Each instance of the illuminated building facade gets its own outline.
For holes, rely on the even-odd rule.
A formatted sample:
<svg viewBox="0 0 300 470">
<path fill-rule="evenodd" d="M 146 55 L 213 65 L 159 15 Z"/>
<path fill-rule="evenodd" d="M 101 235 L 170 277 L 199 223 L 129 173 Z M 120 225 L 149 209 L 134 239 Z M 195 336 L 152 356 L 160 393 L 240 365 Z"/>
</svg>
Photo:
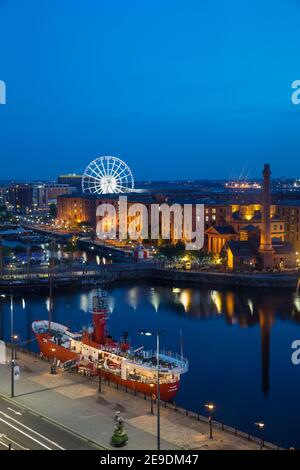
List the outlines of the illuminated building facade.
<svg viewBox="0 0 300 470">
<path fill-rule="evenodd" d="M 285 233 L 285 227 L 284 220 L 277 216 L 276 210 L 272 210 L 271 203 L 270 178 L 271 173 L 269 164 L 265 164 L 263 172 L 263 180 L 262 203 L 260 209 L 257 207 L 249 210 L 245 208 L 244 211 L 233 211 L 235 224 L 232 219 L 232 225 L 240 235 L 238 240 L 231 240 L 226 243 L 222 251 L 223 255 L 227 257 L 227 265 L 229 269 L 236 270 L 250 269 L 254 267 L 261 268 L 265 270 L 291 268 L 295 267 L 296 263 L 295 252 L 291 243 L 284 241 Z M 242 225 L 243 216 L 249 225 Z"/>
<path fill-rule="evenodd" d="M 9 187 L 8 196 L 8 202 L 12 205 L 15 212 L 25 213 L 32 209 L 33 205 L 33 186 L 29 184 L 14 184 Z"/>
<path fill-rule="evenodd" d="M 285 220 L 286 234 L 286 240 L 290 242 L 293 246 L 296 253 L 297 258 L 300 259 L 300 200 L 285 200 L 287 201 L 282 201 L 277 204 L 277 211 L 281 218 Z"/>
<path fill-rule="evenodd" d="M 65 184 L 60 184 L 51 183 L 47 184 L 39 184 L 34 187 L 34 203 L 37 208 L 48 208 L 51 203 L 57 204 L 57 198 L 62 195 L 69 194 L 75 192 L 75 188 L 73 188 Z"/>
<path fill-rule="evenodd" d="M 68 186 L 76 188 L 76 191 L 81 193 L 82 191 L 82 175 L 72 174 L 67 174 L 65 175 L 60 175 L 57 180 L 58 184 L 61 184 L 68 185 Z"/>
</svg>

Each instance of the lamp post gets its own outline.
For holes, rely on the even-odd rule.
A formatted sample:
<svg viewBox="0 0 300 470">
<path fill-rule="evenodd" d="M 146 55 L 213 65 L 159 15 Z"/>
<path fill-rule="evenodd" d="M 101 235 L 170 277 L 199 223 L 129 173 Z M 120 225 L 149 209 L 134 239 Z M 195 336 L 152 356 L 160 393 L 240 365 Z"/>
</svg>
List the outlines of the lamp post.
<svg viewBox="0 0 300 470">
<path fill-rule="evenodd" d="M 210 429 L 210 439 L 213 439 L 212 422 L 212 412 L 214 411 L 215 407 L 216 406 L 212 403 L 209 403 L 205 404 L 205 407 L 208 411 L 208 418 Z"/>
<path fill-rule="evenodd" d="M 101 364 L 98 364 L 99 377 L 98 386 L 98 392 L 101 393 L 102 393 L 102 378 L 101 371 L 102 367 Z"/>
<path fill-rule="evenodd" d="M 56 348 L 51 348 L 51 352 L 53 353 L 52 365 L 51 366 L 50 373 L 52 374 L 56 374 L 55 356 L 55 354 Z"/>
<path fill-rule="evenodd" d="M 260 449 L 262 452 L 264 444 L 263 440 L 263 436 L 262 434 L 265 427 L 265 423 L 264 423 L 260 421 L 261 422 L 256 422 L 255 425 L 259 430 L 260 432 L 260 439 L 261 437 L 260 444 Z"/>
<path fill-rule="evenodd" d="M 159 329 L 158 314 L 157 316 L 157 331 L 155 332 L 151 332 L 142 330 L 138 330 L 140 334 L 146 336 L 156 336 L 156 356 L 157 368 L 156 366 L 157 372 L 157 384 L 156 382 L 157 388 L 156 398 L 157 400 L 157 450 L 160 450 L 160 379 L 159 375 L 160 367 L 159 350 L 160 344 L 160 333 Z M 152 406 L 153 408 L 153 403 Z"/>
<path fill-rule="evenodd" d="M 14 334 L 12 337 L 12 346 L 14 353 L 14 359 L 17 360 L 17 349 L 16 347 L 18 339 L 18 335 Z"/>
<path fill-rule="evenodd" d="M 152 416 L 154 414 L 153 409 L 153 402 L 155 398 L 155 394 L 151 393 L 151 412 Z M 152 388 L 156 387 L 155 386 L 155 384 L 151 383 L 150 386 Z"/>
<path fill-rule="evenodd" d="M 14 317 L 13 298 L 13 294 L 11 294 L 10 297 L 10 324 L 11 350 L 11 396 L 13 399 L 14 395 L 14 375 L 15 364 L 14 343 L 14 332 Z M 4 294 L 0 294 L 2 298 L 7 298 L 8 296 Z"/>
</svg>

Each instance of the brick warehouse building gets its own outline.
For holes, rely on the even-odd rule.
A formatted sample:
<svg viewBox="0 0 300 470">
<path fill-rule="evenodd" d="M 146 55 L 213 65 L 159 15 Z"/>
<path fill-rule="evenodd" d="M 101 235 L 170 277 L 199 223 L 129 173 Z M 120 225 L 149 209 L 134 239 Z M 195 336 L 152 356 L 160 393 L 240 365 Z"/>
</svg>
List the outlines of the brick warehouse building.
<svg viewBox="0 0 300 470">
<path fill-rule="evenodd" d="M 230 240 L 246 240 L 254 236 L 258 236 L 261 229 L 262 220 L 261 216 L 262 208 L 261 203 L 239 204 L 235 202 L 225 202 L 209 200 L 207 193 L 204 200 L 199 197 L 182 197 L 179 192 L 177 196 L 164 193 L 157 194 L 139 193 L 127 195 L 129 205 L 133 203 L 144 203 L 148 208 L 153 203 L 182 204 L 189 204 L 204 203 L 204 219 L 206 234 L 206 250 L 219 254 L 226 242 Z M 58 196 L 58 207 L 57 218 L 60 223 L 70 226 L 85 221 L 95 228 L 97 223 L 96 212 L 98 205 L 104 203 L 112 203 L 117 205 L 118 195 L 114 194 L 100 195 L 90 195 L 80 193 L 76 194 Z M 300 253 L 300 200 L 278 202 L 270 206 L 271 224 L 271 237 L 283 241 L 290 241 L 296 253 Z M 221 242 L 214 239 L 221 237 Z M 227 230 L 219 228 L 225 226 Z"/>
<path fill-rule="evenodd" d="M 98 195 L 80 194 L 73 194 L 71 195 L 58 196 L 57 217 L 57 222 L 68 227 L 85 222 L 96 228 L 97 222 L 97 218 L 96 214 L 97 208 L 100 204 L 108 203 L 114 205 L 118 214 L 118 204 L 119 194 Z M 136 193 L 127 195 L 128 206 L 137 203 L 143 204 L 147 207 L 149 216 L 148 221 L 148 226 L 150 227 L 151 204 L 166 204 L 170 206 L 174 204 L 178 204 L 182 207 L 186 204 L 193 204 L 193 229 L 195 229 L 196 222 L 195 207 L 196 204 L 203 204 L 202 200 L 177 197 L 169 197 L 165 194 L 157 194 Z M 225 223 L 226 213 L 230 208 L 224 203 L 210 201 L 205 203 L 204 215 L 205 225 L 206 229 L 215 224 L 221 225 Z M 170 222 L 171 240 L 174 235 L 173 216 L 171 213 Z M 130 218 L 128 218 L 128 223 L 130 222 Z"/>
<path fill-rule="evenodd" d="M 278 214 L 281 218 L 285 220 L 285 228 L 286 232 L 285 239 L 290 242 L 293 246 L 296 253 L 296 256 L 300 257 L 300 200 L 285 200 L 277 203 L 277 208 Z"/>
</svg>

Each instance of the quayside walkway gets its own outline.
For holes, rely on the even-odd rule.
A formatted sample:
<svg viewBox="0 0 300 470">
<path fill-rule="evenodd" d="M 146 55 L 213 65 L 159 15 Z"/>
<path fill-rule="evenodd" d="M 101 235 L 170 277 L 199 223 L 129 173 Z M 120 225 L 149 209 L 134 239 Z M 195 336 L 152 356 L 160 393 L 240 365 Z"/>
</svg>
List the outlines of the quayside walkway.
<svg viewBox="0 0 300 470">
<path fill-rule="evenodd" d="M 102 384 L 102 392 L 98 392 L 98 379 L 93 380 L 73 373 L 59 371 L 57 375 L 50 375 L 50 363 L 33 354 L 18 351 L 18 360 L 21 370 L 21 378 L 16 382 L 14 403 L 32 410 L 36 413 L 53 421 L 63 427 L 73 431 L 105 448 L 110 449 L 110 438 L 113 432 L 114 425 L 113 418 L 115 411 L 120 410 L 125 418 L 125 425 L 129 438 L 127 449 L 156 450 L 156 408 L 154 404 L 154 414 L 151 414 L 151 400 L 141 395 L 136 397 L 131 390 L 127 393 L 123 390 L 117 389 L 115 384 Z M 206 419 L 195 414 L 186 414 L 186 411 L 179 408 L 175 409 L 173 405 L 161 403 L 161 450 L 257 450 L 260 445 L 260 440 L 226 427 L 222 430 L 221 425 L 214 424 L 213 428 L 214 438 L 209 440 L 209 426 Z M 0 394 L 8 397 L 10 393 L 10 364 L 0 365 Z M 278 449 L 274 445 L 266 443 L 264 449 Z M 10 349 L 7 349 L 9 359 Z"/>
</svg>

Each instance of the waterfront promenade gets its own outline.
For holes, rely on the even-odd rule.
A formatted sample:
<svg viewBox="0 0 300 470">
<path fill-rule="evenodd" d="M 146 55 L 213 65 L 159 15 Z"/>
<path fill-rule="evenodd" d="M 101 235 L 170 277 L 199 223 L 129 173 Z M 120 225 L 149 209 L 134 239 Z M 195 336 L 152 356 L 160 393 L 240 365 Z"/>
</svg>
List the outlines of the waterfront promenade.
<svg viewBox="0 0 300 470">
<path fill-rule="evenodd" d="M 30 354 L 18 352 L 18 361 L 21 367 L 21 378 L 16 383 L 15 397 L 10 406 L 14 404 L 26 408 L 60 426 L 67 431 L 71 430 L 85 439 L 110 450 L 110 439 L 114 426 L 113 418 L 115 411 L 120 410 L 125 418 L 125 424 L 129 439 L 127 448 L 133 450 L 137 449 L 148 450 L 156 449 L 156 410 L 154 405 L 154 415 L 151 414 L 151 403 L 149 399 L 145 400 L 143 396 L 135 396 L 131 393 L 116 389 L 114 384 L 109 385 L 102 383 L 102 392 L 98 394 L 98 380 L 94 381 L 86 377 L 82 377 L 77 374 L 59 371 L 58 375 L 50 375 L 50 363 Z M 233 432 L 229 432 L 214 428 L 214 439 L 209 439 L 209 427 L 207 422 L 202 418 L 198 421 L 195 416 L 186 416 L 183 410 L 161 407 L 161 424 L 162 450 L 216 450 L 259 450 L 259 439 L 249 441 L 246 437 L 235 436 Z M 10 366 L 6 365 L 0 365 L 0 394 L 8 397 L 10 393 Z M 268 448 L 277 448 L 268 444 Z"/>
<path fill-rule="evenodd" d="M 77 265 L 71 268 L 56 269 L 54 273 L 50 274 L 48 269 L 37 270 L 29 274 L 20 272 L 12 274 L 7 273 L 0 277 L 0 288 L 8 290 L 15 289 L 22 289 L 49 288 L 49 279 L 52 278 L 54 287 L 69 285 L 88 286 L 102 285 L 123 282 L 145 280 L 153 280 L 176 284 L 181 282 L 187 284 L 198 286 L 213 286 L 213 288 L 225 286 L 232 287 L 286 288 L 295 290 L 300 287 L 300 271 L 289 272 L 255 273 L 239 273 L 221 272 L 209 270 L 188 270 L 190 271 L 171 269 L 165 267 L 163 263 L 153 260 L 145 260 L 136 262 L 130 261 L 100 266 L 94 265 L 85 267 Z"/>
</svg>

